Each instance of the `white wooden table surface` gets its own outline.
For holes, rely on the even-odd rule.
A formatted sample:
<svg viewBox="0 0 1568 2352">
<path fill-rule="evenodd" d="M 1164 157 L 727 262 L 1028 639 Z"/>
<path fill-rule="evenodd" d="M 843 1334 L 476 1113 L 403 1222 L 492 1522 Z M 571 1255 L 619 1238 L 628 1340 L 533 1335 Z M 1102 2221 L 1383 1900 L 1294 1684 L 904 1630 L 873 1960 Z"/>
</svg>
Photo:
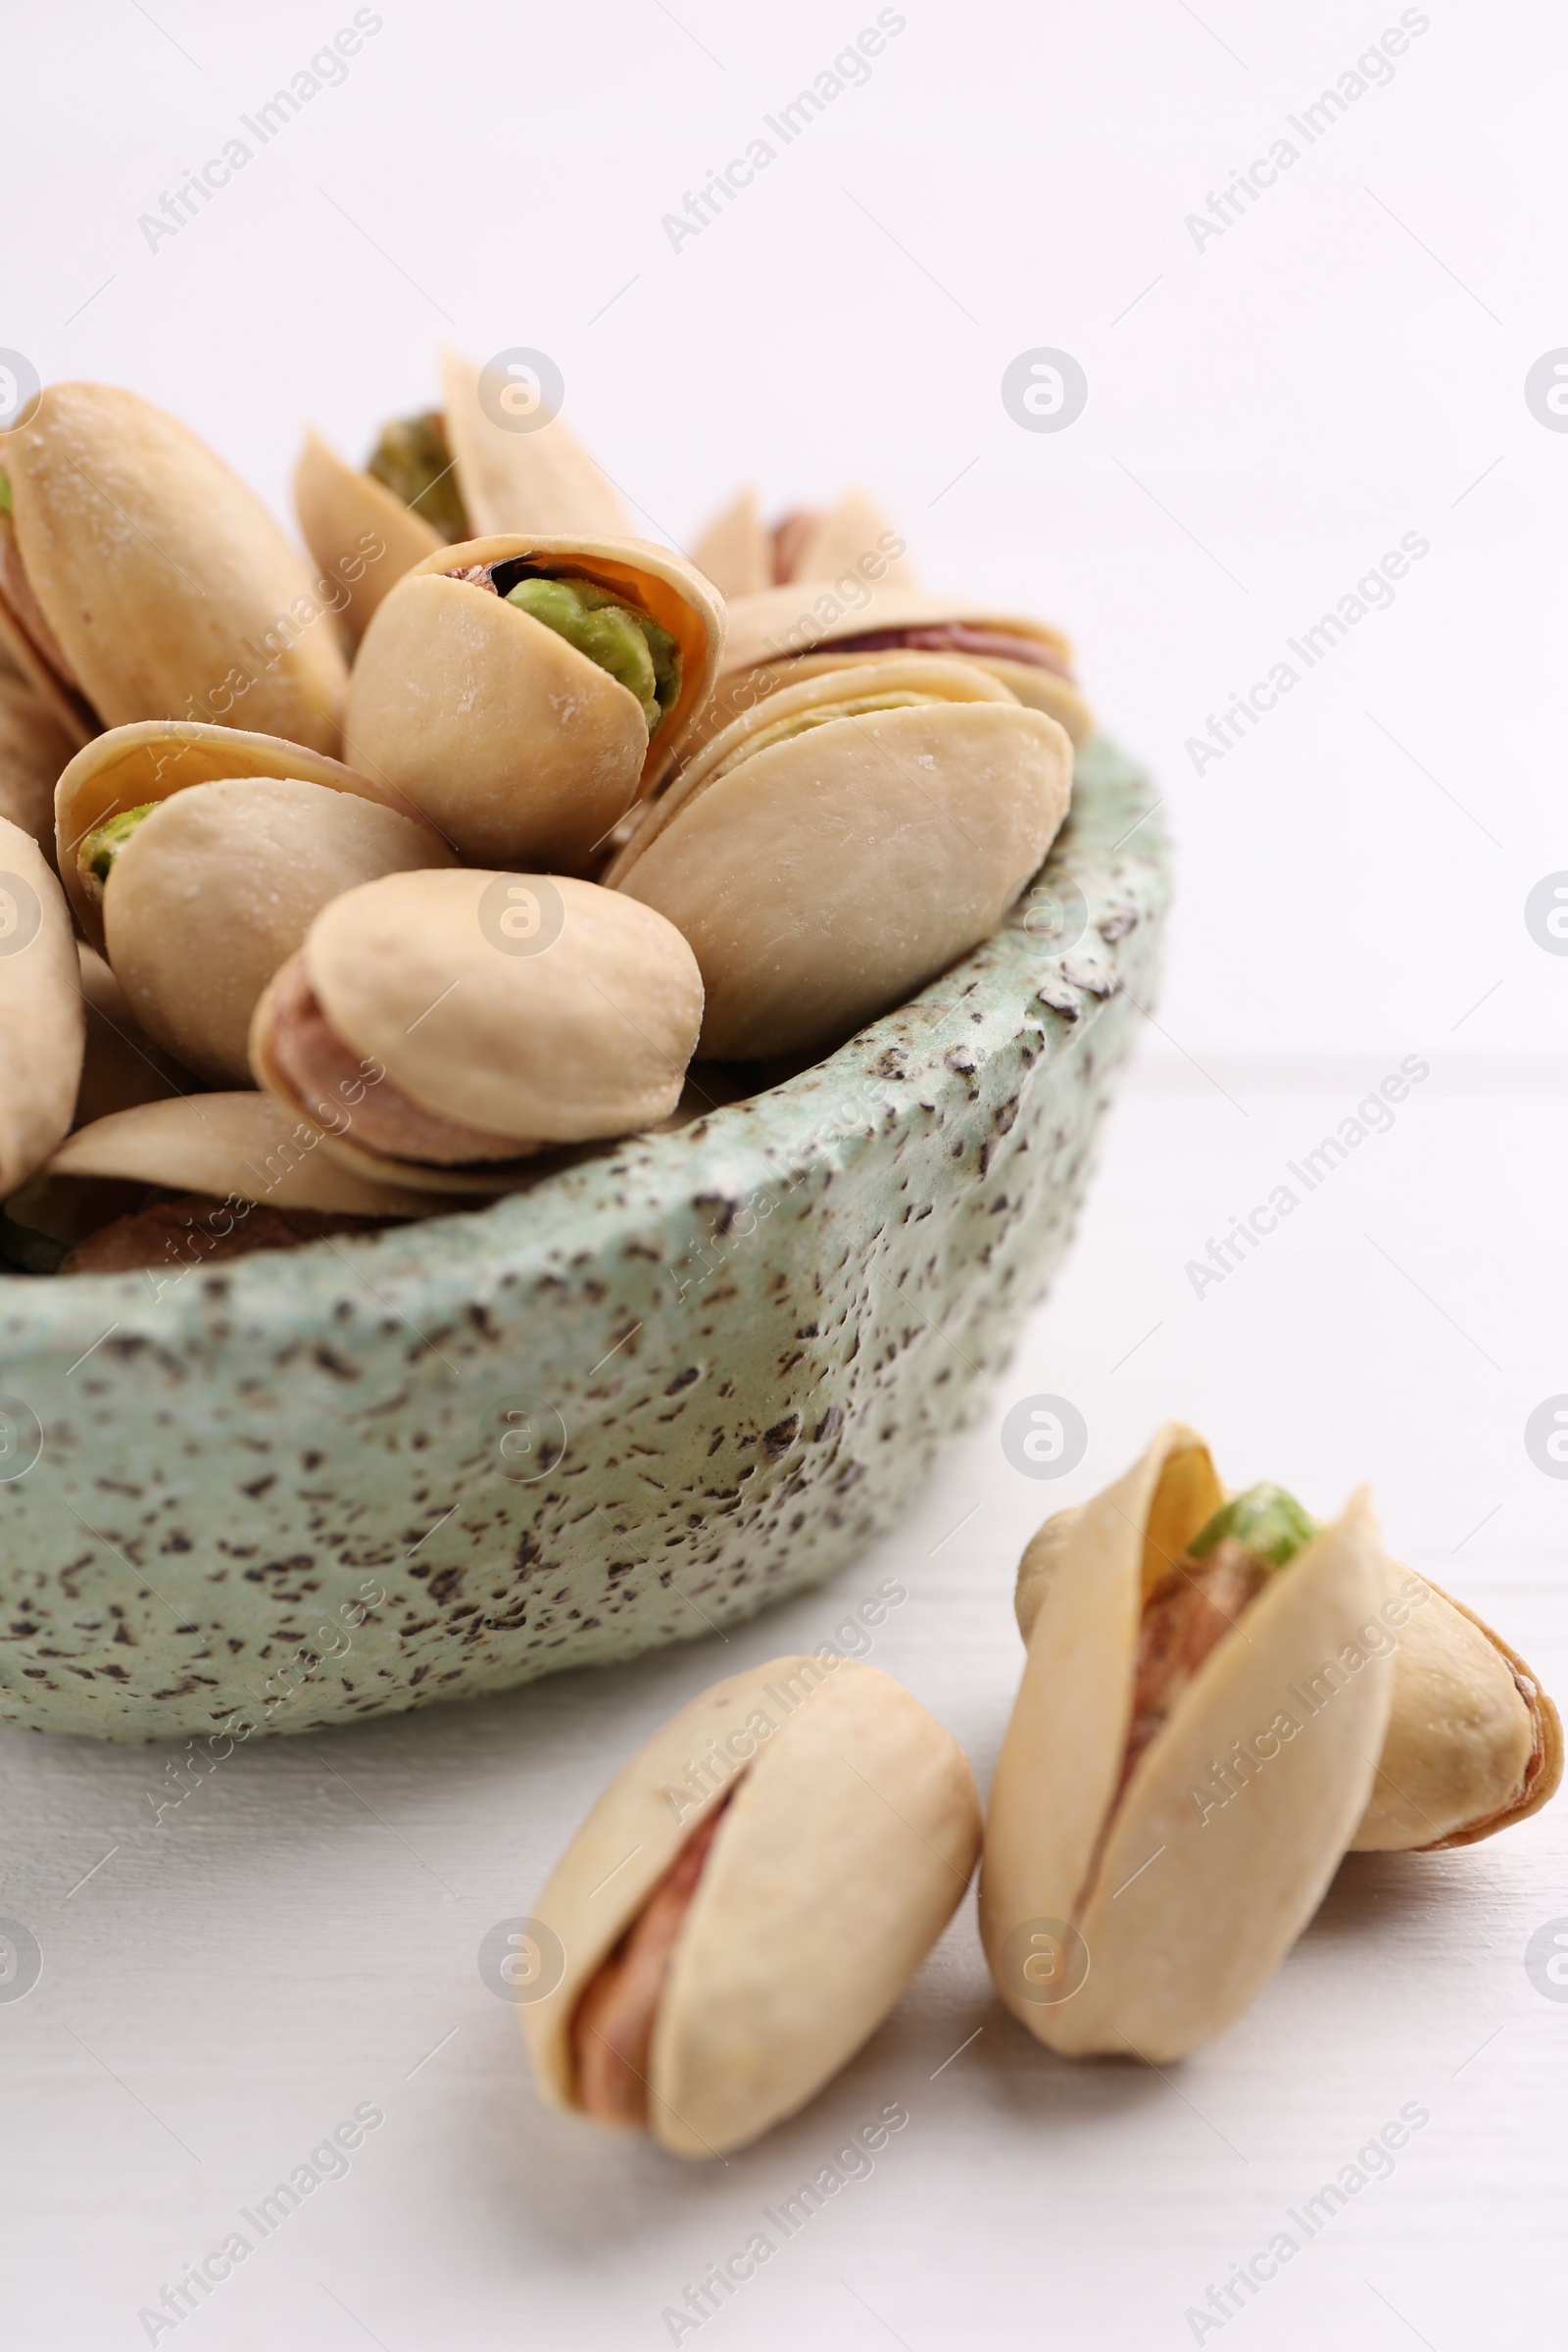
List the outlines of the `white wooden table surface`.
<svg viewBox="0 0 1568 2352">
<path fill-rule="evenodd" d="M 885 1577 L 906 1588 L 869 1653 L 950 1724 L 989 1778 L 1020 1660 L 1008 1600 L 1018 1549 L 1044 1512 L 1112 1476 L 1173 1410 L 1207 1432 L 1232 1482 L 1276 1476 L 1325 1509 L 1368 1477 L 1396 1550 L 1490 1612 L 1559 1691 L 1568 1681 L 1568 1624 L 1557 1558 L 1567 1489 L 1532 1466 L 1521 1436 L 1529 1409 L 1567 1384 L 1562 1263 L 1549 1249 L 1567 1069 L 1431 1056 L 1431 1077 L 1244 1267 L 1197 1299 L 1184 1265 L 1354 1105 L 1400 1053 L 1302 1063 L 1187 1062 L 1151 1038 L 1112 1122 L 1085 1228 L 1054 1300 L 1034 1319 L 987 1424 L 959 1440 L 897 1532 L 833 1587 L 739 1631 L 608 1674 L 561 1678 L 483 1703 L 248 1748 L 155 1827 L 166 1751 L 0 1735 L 7 1824 L 0 1911 L 30 1926 L 45 1956 L 36 1989 L 0 2009 L 5 2343 L 65 2352 L 178 2340 L 183 2352 L 659 2345 L 974 2348 L 1011 2340 L 1135 2352 L 1200 2341 L 1277 2351 L 1550 2341 L 1560 2313 L 1568 2007 L 1534 1988 L 1522 1961 L 1531 1933 L 1568 1910 L 1562 1806 L 1492 1843 L 1447 1856 L 1350 1860 L 1298 1947 L 1246 2019 L 1205 2051 L 1165 2071 L 1058 2061 L 1034 2044 L 992 1998 L 968 1902 L 884 2031 L 805 2114 L 726 2164 L 695 2168 L 545 2112 L 533 2095 L 514 2016 L 479 1978 L 478 1945 L 495 1922 L 525 1912 L 558 1849 L 612 1766 L 693 1691 L 720 1674 L 824 1638 Z M 998 1445 L 1005 1405 L 1036 1390 L 1070 1396 L 1091 1430 L 1082 1468 L 1055 1486 L 1019 1477 Z M 908 2119 L 790 2238 L 765 2218 L 893 2102 Z M 1400 2114 L 1430 2119 L 1309 2241 L 1289 2217 Z M 385 2118 L 265 2238 L 249 2217 L 360 2108 Z M 760 2230 L 776 2250 L 699 2328 L 662 2316 Z M 236 2230 L 251 2249 L 175 2328 L 137 2316 Z M 1222 2327 L 1186 2316 L 1283 2230 L 1301 2249 Z"/>
</svg>

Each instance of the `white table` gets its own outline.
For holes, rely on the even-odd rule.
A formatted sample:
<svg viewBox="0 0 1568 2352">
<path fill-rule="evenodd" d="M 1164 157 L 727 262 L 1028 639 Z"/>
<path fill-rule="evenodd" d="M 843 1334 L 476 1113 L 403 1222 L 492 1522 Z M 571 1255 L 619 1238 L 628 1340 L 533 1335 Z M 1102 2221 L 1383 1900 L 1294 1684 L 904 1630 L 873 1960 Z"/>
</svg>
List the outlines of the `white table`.
<svg viewBox="0 0 1568 2352">
<path fill-rule="evenodd" d="M 0 1910 L 33 1927 L 46 1964 L 32 1994 L 1 2009 L 7 2342 L 72 2352 L 148 2341 L 137 2313 L 237 2228 L 252 2251 L 161 2342 L 211 2352 L 662 2345 L 688 2286 L 761 2229 L 777 2251 L 685 2344 L 949 2352 L 1011 2341 L 1135 2352 L 1196 2340 L 1186 2312 L 1269 2239 L 1393 2118 L 1425 2111 L 1390 2177 L 1370 2181 L 1208 2344 L 1468 2349 L 1485 2340 L 1550 2341 L 1560 2309 L 1561 2119 L 1568 2077 L 1568 2010 L 1534 1989 L 1521 1961 L 1531 1932 L 1568 1909 L 1562 1807 L 1487 1845 L 1439 1858 L 1356 1858 L 1253 2011 L 1210 2048 L 1168 2071 L 1056 2061 L 1018 2030 L 991 1996 L 968 1901 L 894 2017 L 842 2079 L 796 2120 L 725 2165 L 691 2168 L 540 2108 L 510 2010 L 481 1984 L 475 1954 L 487 1928 L 521 1911 L 612 1764 L 709 1679 L 828 1636 L 851 1603 L 890 1574 L 908 1588 L 871 1652 L 952 1727 L 989 1777 L 1020 1660 L 1008 1598 L 1018 1549 L 1041 1516 L 1115 1473 L 1169 1411 L 1205 1429 L 1233 1482 L 1275 1475 L 1325 1508 L 1369 1477 L 1395 1547 L 1494 1616 L 1552 1686 L 1568 1683 L 1568 1631 L 1555 1553 L 1568 1493 L 1526 1458 L 1525 1414 L 1567 1381 L 1560 1270 L 1548 1248 L 1565 1070 L 1431 1055 L 1431 1077 L 1246 1266 L 1198 1300 L 1183 1267 L 1400 1059 L 1190 1064 L 1152 1037 L 1112 1122 L 1085 1228 L 1054 1300 L 1034 1319 L 987 1424 L 958 1442 L 901 1528 L 836 1586 L 732 1634 L 604 1675 L 562 1678 L 487 1702 L 249 1748 L 155 1827 L 167 1752 L 3 1734 L 8 1827 Z M 1005 1404 L 1039 1389 L 1072 1396 L 1090 1423 L 1088 1459 L 1057 1487 L 1018 1477 L 997 1443 Z M 763 2219 L 891 2101 L 909 2121 L 789 2239 Z M 244 2218 L 363 2105 L 385 2120 L 266 2237 Z"/>
</svg>

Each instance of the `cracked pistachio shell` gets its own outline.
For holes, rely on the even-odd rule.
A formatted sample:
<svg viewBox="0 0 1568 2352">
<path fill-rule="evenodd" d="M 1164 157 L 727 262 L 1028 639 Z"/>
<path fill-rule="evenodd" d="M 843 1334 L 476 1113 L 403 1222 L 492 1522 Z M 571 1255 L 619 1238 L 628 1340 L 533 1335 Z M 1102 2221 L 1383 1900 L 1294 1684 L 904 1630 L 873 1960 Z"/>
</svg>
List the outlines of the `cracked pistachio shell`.
<svg viewBox="0 0 1568 2352">
<path fill-rule="evenodd" d="M 182 1064 L 214 1083 L 249 1083 L 248 1032 L 256 1004 L 274 971 L 302 946 L 314 918 L 334 898 L 381 875 L 456 864 L 444 843 L 425 825 L 365 798 L 302 779 L 248 777 L 199 784 L 170 796 L 138 825 L 109 870 L 102 909 L 109 961 L 140 1025 Z"/>
<path fill-rule="evenodd" d="M 108 963 L 92 948 L 79 944 L 79 982 L 85 1016 L 85 1049 L 74 1118 L 76 1130 L 133 1105 L 190 1092 L 190 1077 L 140 1029 Z"/>
<path fill-rule="evenodd" d="M 580 873 L 595 865 L 615 823 L 664 775 L 713 681 L 723 633 L 722 602 L 698 572 L 668 552 L 642 542 L 507 535 L 474 540 L 424 559 L 385 598 L 366 634 L 352 676 L 347 724 L 348 758 L 401 790 L 468 858 Z M 461 568 L 522 558 L 586 578 L 651 613 L 676 639 L 682 662 L 680 697 L 650 740 L 640 705 L 624 685 L 536 618 L 485 589 L 447 575 Z"/>
<path fill-rule="evenodd" d="M 1062 2053 L 1135 2055 L 1161 2064 L 1207 2040 L 1246 2009 L 1313 1914 L 1365 1807 L 1393 1695 L 1393 1659 L 1366 1654 L 1352 1675 L 1337 1668 L 1332 1696 L 1221 1806 L 1193 1801 L 1236 1741 L 1251 1742 L 1286 1712 L 1306 1713 L 1295 1697 L 1371 1618 L 1389 1591 L 1389 1568 L 1364 1495 L 1274 1577 L 1194 1675 L 1114 1802 L 1131 1718 L 1141 1613 L 1147 1596 L 1224 1497 L 1201 1439 L 1173 1423 L 1124 1477 L 1085 1505 L 1041 1582 L 1024 1673 L 992 1789 L 982 1869 L 981 1933 L 1002 1999 L 1038 2037 Z M 1031 1936 L 1066 1942 L 1077 1956 L 1057 1999 L 1024 1974 Z"/>
<path fill-rule="evenodd" d="M 1556 1790 L 1562 1776 L 1562 1733 L 1557 1711 L 1530 1668 L 1479 1616 L 1411 1570 L 1390 1561 L 1393 1594 L 1385 1619 L 1396 1639 L 1393 1698 L 1376 1779 L 1349 1850 L 1440 1850 L 1480 1840 L 1539 1811 Z M 1015 1615 L 1026 1644 L 1045 1596 L 1088 1506 L 1079 1505 L 1049 1518 L 1024 1552 L 1015 1589 Z M 1216 1482 L 1197 1498 L 1200 1524 L 1228 1498 Z"/>
<path fill-rule="evenodd" d="M 358 644 L 375 610 L 398 579 L 441 545 L 441 534 L 370 473 L 350 466 L 316 433 L 310 430 L 294 475 L 295 505 L 302 535 L 322 574 L 341 581 L 348 597 L 339 615 L 352 643 Z"/>
<path fill-rule="evenodd" d="M 831 581 L 843 573 L 864 577 L 866 564 L 880 564 L 879 577 L 891 586 L 914 586 L 914 574 L 905 556 L 889 556 L 884 550 L 897 536 L 881 507 L 863 490 L 852 489 L 830 511 L 791 519 L 803 523 L 787 576 L 790 581 Z M 732 601 L 773 588 L 779 577 L 778 534 L 766 525 L 755 491 L 747 489 L 708 526 L 693 551 L 693 562 Z"/>
<path fill-rule="evenodd" d="M 693 944 L 708 998 L 701 1051 L 709 1058 L 763 1057 L 834 1044 L 909 994 L 993 932 L 1044 858 L 1068 808 L 1072 747 L 1055 721 L 1021 705 L 978 666 L 942 657 L 899 655 L 799 681 L 758 705 L 708 745 L 650 808 L 605 876 L 608 885 L 662 910 Z"/>
<path fill-rule="evenodd" d="M 142 1103 L 99 1119 L 71 1135 L 51 1156 L 35 1181 L 55 1185 L 71 1179 L 119 1179 L 186 1192 L 268 1203 L 274 1207 L 355 1215 L 411 1217 L 430 1214 L 435 1205 L 429 1194 L 368 1180 L 327 1153 L 324 1133 L 256 1091 L 203 1093 Z"/>
<path fill-rule="evenodd" d="M 867 1664 L 787 1655 L 710 1688 L 665 1724 L 614 1777 L 560 1862 L 534 1910 L 564 1952 L 564 1975 L 550 1993 L 523 2006 L 522 2019 L 541 2091 L 558 2108 L 577 2105 L 570 2030 L 586 1986 L 709 1811 L 730 1794 L 672 1955 L 655 2025 L 650 2061 L 649 2132 L 667 2149 L 689 2158 L 722 2153 L 746 2144 L 803 2105 L 849 2061 L 888 2013 L 963 1896 L 979 1845 L 979 1806 L 964 1751 L 902 1686 Z M 712 1785 L 714 1744 L 735 1766 L 719 1788 Z M 692 1768 L 704 1761 L 710 1794 L 699 1795 Z"/>
<path fill-rule="evenodd" d="M 802 580 L 730 601 L 725 645 L 714 694 L 687 755 L 701 748 L 712 732 L 766 694 L 815 669 L 885 658 L 885 653 L 845 650 L 845 642 L 877 631 L 957 623 L 1034 641 L 1064 670 L 1072 668 L 1072 645 L 1059 631 L 1034 618 L 1001 611 L 985 600 L 940 595 L 900 583 L 891 571 L 870 584 L 860 577 L 847 585 L 842 571 L 831 581 Z M 1005 657 L 962 655 L 1006 684 L 1020 702 L 1059 720 L 1076 745 L 1093 732 L 1093 715 L 1073 680 L 1056 670 Z"/>
<path fill-rule="evenodd" d="M 31 687 L 14 674 L 0 674 L 0 815 L 31 835 L 47 856 L 52 853 L 54 836 L 54 799 L 56 782 L 71 759 L 75 745 Z"/>
<path fill-rule="evenodd" d="M 85 1021 L 70 911 L 56 877 L 29 832 L 0 817 L 0 1199 L 10 1195 L 45 1161 L 70 1130 L 82 1065 Z"/>
<path fill-rule="evenodd" d="M 90 944 L 101 952 L 105 944 L 101 906 L 85 890 L 76 863 L 76 851 L 85 837 L 112 816 L 168 798 L 193 786 L 251 777 L 295 778 L 401 811 L 412 819 L 418 813 L 387 786 L 295 743 L 243 730 L 177 720 L 157 720 L 109 730 L 79 752 L 61 775 L 55 794 L 55 855 L 74 915 Z"/>
<path fill-rule="evenodd" d="M 110 727 L 207 707 L 237 671 L 247 678 L 243 715 L 257 725 L 321 752 L 337 751 L 346 672 L 337 637 L 302 564 L 255 494 L 187 426 L 132 393 L 93 383 L 64 383 L 47 388 L 30 419 L 4 437 L 4 466 L 11 480 L 17 548 L 26 582 L 97 724 Z M 65 705 L 80 739 L 81 710 L 68 699 Z M 270 659 L 255 651 L 268 640 Z"/>
<path fill-rule="evenodd" d="M 357 1054 L 380 1063 L 395 1086 L 420 1108 L 484 1132 L 516 1139 L 520 1155 L 543 1147 L 642 1132 L 674 1112 L 700 1026 L 703 991 L 696 962 L 679 933 L 651 910 L 581 881 L 462 869 L 389 875 L 337 897 L 312 923 L 303 950 L 310 984 L 334 1033 Z M 562 909 L 558 933 L 538 953 L 513 953 L 491 907 L 495 893 L 530 886 Z M 277 996 L 270 987 L 252 1022 L 251 1060 L 258 1083 L 292 1101 L 270 1052 Z M 390 1173 L 396 1164 L 334 1137 L 329 1148 L 350 1164 Z M 472 1174 L 474 1187 L 491 1192 L 507 1189 L 510 1162 Z M 466 1169 L 440 1169 L 440 1189 L 465 1190 Z M 412 1161 L 400 1172 L 413 1184 L 429 1178 Z"/>
<path fill-rule="evenodd" d="M 618 493 L 559 416 L 534 429 L 519 432 L 497 424 L 478 396 L 482 371 L 474 363 L 447 350 L 442 356 L 444 417 L 464 505 L 475 536 L 505 533 L 565 534 L 593 540 L 624 540 L 633 536 L 631 521 Z"/>
</svg>

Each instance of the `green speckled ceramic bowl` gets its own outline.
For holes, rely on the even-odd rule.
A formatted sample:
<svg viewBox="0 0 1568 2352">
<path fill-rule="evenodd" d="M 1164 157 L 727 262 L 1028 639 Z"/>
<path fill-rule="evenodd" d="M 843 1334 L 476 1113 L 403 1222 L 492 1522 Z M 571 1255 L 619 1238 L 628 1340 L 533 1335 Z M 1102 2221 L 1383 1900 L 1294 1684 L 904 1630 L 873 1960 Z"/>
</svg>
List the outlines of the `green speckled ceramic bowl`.
<svg viewBox="0 0 1568 2352">
<path fill-rule="evenodd" d="M 298 1730 L 484 1690 L 703 1634 L 830 1576 L 899 1514 L 941 1445 L 972 1417 L 1065 1249 L 1085 1191 L 1096 1128 L 1154 973 L 1169 863 L 1146 780 L 1102 741 L 1080 754 L 1074 811 L 1043 878 L 1001 933 L 913 1000 L 801 1075 L 688 1126 L 585 1159 L 484 1210 L 191 1273 L 157 1296 L 149 1276 L 0 1281 L 0 1710 L 34 1727 L 122 1739 L 210 1735 L 215 1755 L 253 1732 Z"/>
</svg>

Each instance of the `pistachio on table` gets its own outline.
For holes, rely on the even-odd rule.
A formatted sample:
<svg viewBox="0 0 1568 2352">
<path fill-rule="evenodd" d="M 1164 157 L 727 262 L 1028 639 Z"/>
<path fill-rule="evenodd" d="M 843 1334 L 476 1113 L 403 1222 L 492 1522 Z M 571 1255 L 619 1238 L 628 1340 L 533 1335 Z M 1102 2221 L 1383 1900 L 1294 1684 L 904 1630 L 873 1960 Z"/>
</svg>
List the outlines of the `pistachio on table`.
<svg viewBox="0 0 1568 2352">
<path fill-rule="evenodd" d="M 76 950 L 69 910 L 59 883 L 30 832 L 0 817 L 0 1200 L 24 1181 L 46 1159 L 70 1129 L 82 1065 L 84 1021 Z"/>
<path fill-rule="evenodd" d="M 32 416 L 6 435 L 0 455 L 0 638 L 69 738 L 79 745 L 102 727 L 214 709 L 224 692 L 253 723 L 318 751 L 335 752 L 346 680 L 341 651 L 303 567 L 265 508 L 220 459 L 175 418 L 129 392 L 91 383 L 65 383 L 46 388 Z"/>
<path fill-rule="evenodd" d="M 656 1124 L 675 1110 L 702 1020 L 702 983 L 695 958 L 679 932 L 652 909 L 581 880 L 463 869 L 393 874 L 347 891 L 315 917 L 301 951 L 277 972 L 256 1008 L 250 1039 L 254 1077 L 296 1114 L 327 1124 L 340 1073 L 369 1060 L 383 1073 L 325 1150 L 367 1174 L 435 1190 L 502 1192 L 517 1177 L 518 1163 L 550 1147 L 626 1135 Z"/>
<path fill-rule="evenodd" d="M 708 998 L 700 1052 L 719 1059 L 763 1057 L 834 1044 L 927 981 L 993 931 L 1044 858 L 1068 808 L 1072 750 L 1062 729 L 975 665 L 937 656 L 900 655 L 808 676 L 758 704 L 708 744 L 647 810 L 604 876 L 608 886 L 658 908 L 692 942 Z"/>
<path fill-rule="evenodd" d="M 755 491 L 746 490 L 707 527 L 692 551 L 694 564 L 730 599 L 748 597 L 772 587 L 798 581 L 832 581 L 843 575 L 912 588 L 914 571 L 902 552 L 903 544 L 880 506 L 863 490 L 853 489 L 826 513 L 804 509 L 792 511 L 771 528 L 764 522 Z"/>
<path fill-rule="evenodd" d="M 1348 1850 L 1443 1850 L 1483 1839 L 1542 1809 L 1560 1785 L 1564 1760 L 1558 1712 L 1526 1663 L 1479 1617 L 1417 1573 L 1390 1559 L 1391 1592 L 1369 1633 L 1378 1646 L 1394 1649 L 1394 1695 L 1375 1781 Z M 1048 1519 L 1022 1556 L 1015 1592 L 1015 1613 L 1025 1642 L 1068 1544 L 1076 1541 L 1084 1505 Z M 1207 1451 L 1200 1449 L 1168 1474 L 1201 1481 L 1204 1501 L 1217 1492 Z M 1255 1497 L 1278 1497 L 1278 1489 L 1253 1489 L 1227 1507 L 1255 1516 Z M 1273 1506 L 1298 1514 L 1300 1529 L 1318 1532 L 1288 1496 Z M 1332 1686 L 1346 1679 L 1343 1664 L 1327 1676 Z M 1208 1792 L 1223 1801 L 1223 1780 Z"/>
<path fill-rule="evenodd" d="M 479 399 L 480 369 L 448 351 L 442 358 L 444 407 L 387 423 L 363 472 L 348 466 L 313 432 L 295 473 L 295 496 L 302 533 L 323 570 L 342 565 L 368 532 L 383 539 L 387 554 L 354 582 L 344 619 L 356 643 L 394 581 L 438 548 L 495 533 L 526 531 L 618 538 L 630 535 L 630 523 L 618 495 L 559 416 L 526 431 L 501 427 Z"/>
<path fill-rule="evenodd" d="M 13 1264 L 33 1273 L 122 1273 L 146 1269 L 179 1274 L 253 1251 L 294 1249 L 323 1237 L 377 1231 L 389 1222 L 423 1216 L 448 1203 L 368 1178 L 342 1164 L 322 1149 L 325 1133 L 257 1092 L 214 1093 L 149 1102 L 101 1118 L 71 1135 L 36 1173 L 7 1200 L 0 1222 L 0 1250 Z M 346 1120 L 374 1078 L 361 1069 L 339 1098 L 340 1117 Z"/>
<path fill-rule="evenodd" d="M 33 836 L 47 857 L 52 848 L 54 828 L 54 792 L 56 780 L 72 757 L 74 744 L 31 686 L 10 667 L 0 670 L 0 815 Z"/>
<path fill-rule="evenodd" d="M 1004 682 L 1020 702 L 1058 719 L 1076 745 L 1092 732 L 1093 718 L 1072 675 L 1072 646 L 1059 632 L 1033 618 L 1002 611 L 985 600 L 936 595 L 885 579 L 868 585 L 860 581 L 849 597 L 827 584 L 813 597 L 810 582 L 776 588 L 731 602 L 719 679 L 689 749 L 700 750 L 710 736 L 777 688 L 825 668 L 870 660 L 892 651 L 939 652 L 973 662 Z"/>
<path fill-rule="evenodd" d="M 398 789 L 470 859 L 537 864 L 579 874 L 591 869 L 617 822 L 666 773 L 711 686 L 723 634 L 722 604 L 709 583 L 679 558 L 644 542 L 503 534 L 442 550 L 419 563 L 390 593 L 373 616 L 353 670 L 347 722 L 348 760 Z"/>
<path fill-rule="evenodd" d="M 711 1687 L 664 1724 L 610 1784 L 563 1857 L 536 1906 L 537 1923 L 555 1939 L 559 1971 L 522 2009 L 538 2084 L 552 2104 L 649 2134 L 681 2156 L 721 2155 L 749 2142 L 803 2105 L 845 2065 L 886 2016 L 963 1896 L 979 1845 L 979 1806 L 962 1749 L 905 1689 L 873 1667 L 833 1658 L 785 1656 Z"/>
<path fill-rule="evenodd" d="M 1172 1423 L 1123 1478 L 1090 1501 L 1054 1545 L 991 1797 L 982 1869 L 981 1935 L 1002 1999 L 1038 2037 L 1062 2052 L 1136 2055 L 1157 2064 L 1187 2052 L 1233 2021 L 1255 1995 L 1315 1910 L 1366 1806 L 1393 1698 L 1394 1665 L 1380 1610 L 1391 1595 L 1389 1565 L 1364 1494 L 1325 1529 L 1273 1488 L 1227 1502 L 1201 1439 Z"/>
</svg>

